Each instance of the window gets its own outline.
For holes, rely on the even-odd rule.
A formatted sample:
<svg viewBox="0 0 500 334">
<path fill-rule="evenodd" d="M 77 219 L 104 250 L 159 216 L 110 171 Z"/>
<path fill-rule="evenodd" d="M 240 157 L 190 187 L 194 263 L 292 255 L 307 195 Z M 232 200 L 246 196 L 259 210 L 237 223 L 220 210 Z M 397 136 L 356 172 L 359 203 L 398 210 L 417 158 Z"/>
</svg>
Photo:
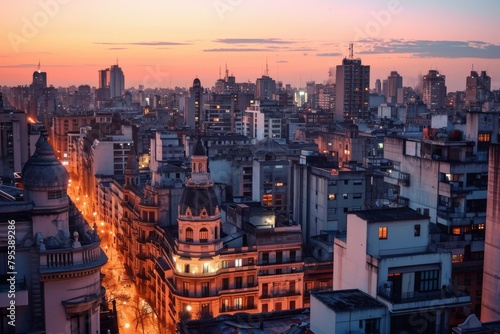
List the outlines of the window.
<svg viewBox="0 0 500 334">
<path fill-rule="evenodd" d="M 275 272 L 276 275 L 282 274 L 282 269 L 280 268 L 281 269 L 276 269 Z"/>
<path fill-rule="evenodd" d="M 64 191 L 60 190 L 56 190 L 52 191 L 48 191 L 48 198 L 49 200 L 54 199 L 59 199 L 64 197 L 65 193 Z"/>
<path fill-rule="evenodd" d="M 265 313 L 263 312 L 268 312 L 268 305 L 269 304 L 266 303 L 262 304 L 262 312 Z"/>
<path fill-rule="evenodd" d="M 209 295 L 209 282 L 202 282 L 201 285 L 202 297 L 208 297 Z"/>
<path fill-rule="evenodd" d="M 291 252 L 290 250 L 290 262 L 296 262 L 296 251 L 292 250 Z"/>
<path fill-rule="evenodd" d="M 349 183 L 349 181 L 348 180 L 344 180 L 344 185 L 348 185 Z"/>
<path fill-rule="evenodd" d="M 269 294 L 268 283 L 263 283 L 262 286 L 262 295 L 263 297 L 267 297 Z"/>
<path fill-rule="evenodd" d="M 262 197 L 262 205 L 265 206 L 273 206 L 273 194 L 264 194 Z"/>
<path fill-rule="evenodd" d="M 223 278 L 222 281 L 222 290 L 228 290 L 229 288 L 229 278 Z"/>
<path fill-rule="evenodd" d="M 242 297 L 238 297 L 233 299 L 233 309 L 236 310 L 241 310 L 243 308 Z"/>
<path fill-rule="evenodd" d="M 254 260 L 253 257 L 249 257 L 247 261 L 248 263 L 248 265 L 253 265 L 254 264 Z"/>
<path fill-rule="evenodd" d="M 89 311 L 86 311 L 81 313 L 77 314 L 71 316 L 70 320 L 71 332 L 73 334 L 90 333 L 90 324 Z"/>
<path fill-rule="evenodd" d="M 277 251 L 276 254 L 276 263 L 282 263 L 283 255 L 282 251 Z"/>
<path fill-rule="evenodd" d="M 354 193 L 353 195 L 353 199 L 360 199 L 362 198 L 362 194 L 360 193 Z"/>
<path fill-rule="evenodd" d="M 362 180 L 353 180 L 353 185 L 361 185 L 362 184 Z"/>
<path fill-rule="evenodd" d="M 420 235 L 420 228 L 421 228 L 420 224 L 416 224 L 415 226 L 414 224 L 414 235 L 415 237 L 419 237 Z"/>
<path fill-rule="evenodd" d="M 184 267 L 184 272 L 186 273 L 190 273 L 190 266 L 189 264 L 185 264 Z"/>
<path fill-rule="evenodd" d="M 384 226 L 385 227 L 379 227 L 379 239 L 387 239 L 388 235 L 388 228 Z"/>
<path fill-rule="evenodd" d="M 247 309 L 251 309 L 255 308 L 254 300 L 254 296 L 248 296 L 247 299 Z"/>
<path fill-rule="evenodd" d="M 247 277 L 247 287 L 251 287 L 254 286 L 254 276 L 252 275 L 248 276 Z"/>
<path fill-rule="evenodd" d="M 207 317 L 210 316 L 209 305 L 208 303 L 204 304 L 201 304 L 201 313 L 202 317 L 207 316 Z"/>
<path fill-rule="evenodd" d="M 208 230 L 205 228 L 201 228 L 199 234 L 200 232 L 200 242 L 207 242 L 208 240 Z"/>
<path fill-rule="evenodd" d="M 186 230 L 186 242 L 193 242 L 193 231 L 189 226 Z"/>
<path fill-rule="evenodd" d="M 365 333 L 379 333 L 380 331 L 380 319 L 376 318 L 374 319 L 366 319 L 365 322 Z"/>
<path fill-rule="evenodd" d="M 439 289 L 439 270 L 429 270 L 425 271 L 415 272 L 415 291 L 421 292 L 430 291 L 435 291 Z"/>
<path fill-rule="evenodd" d="M 223 269 L 227 268 L 227 261 L 226 260 L 222 260 L 222 267 Z"/>
<path fill-rule="evenodd" d="M 242 265 L 242 259 L 235 259 L 235 267 L 241 267 Z"/>
<path fill-rule="evenodd" d="M 183 282 L 183 296 L 189 296 L 189 282 Z"/>
<path fill-rule="evenodd" d="M 290 301 L 289 306 L 290 304 L 289 308 L 290 310 L 294 310 L 296 308 L 296 304 L 295 300 L 291 300 L 293 301 Z"/>
<path fill-rule="evenodd" d="M 296 292 L 296 282 L 292 280 L 292 281 L 289 282 L 289 291 L 292 295 L 293 294 Z"/>
<path fill-rule="evenodd" d="M 234 284 L 236 289 L 241 289 L 242 287 L 242 277 L 240 276 L 234 278 Z"/>
<path fill-rule="evenodd" d="M 262 263 L 264 264 L 268 264 L 269 262 L 269 253 L 263 253 L 262 256 Z"/>
<path fill-rule="evenodd" d="M 343 196 L 344 199 L 348 199 L 348 194 L 346 193 L 344 193 Z"/>
<path fill-rule="evenodd" d="M 203 273 L 208 273 L 209 271 L 209 263 L 204 263 L 203 266 Z"/>
<path fill-rule="evenodd" d="M 228 311 L 229 309 L 229 299 L 225 298 L 226 299 L 222 299 L 221 311 L 224 312 Z"/>
<path fill-rule="evenodd" d="M 276 302 L 275 305 L 275 311 L 281 311 L 282 309 L 282 302 Z"/>
<path fill-rule="evenodd" d="M 328 194 L 328 200 L 336 200 L 336 195 L 335 193 L 332 193 Z"/>
</svg>

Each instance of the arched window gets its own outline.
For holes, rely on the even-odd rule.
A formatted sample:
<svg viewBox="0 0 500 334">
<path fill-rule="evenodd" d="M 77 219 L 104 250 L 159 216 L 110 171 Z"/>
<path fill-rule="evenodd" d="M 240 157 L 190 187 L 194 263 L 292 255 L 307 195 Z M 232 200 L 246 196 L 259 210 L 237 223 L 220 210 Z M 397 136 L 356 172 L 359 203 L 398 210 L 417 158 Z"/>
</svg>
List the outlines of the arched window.
<svg viewBox="0 0 500 334">
<path fill-rule="evenodd" d="M 193 242 L 193 231 L 189 226 L 186 230 L 186 241 L 189 242 Z"/>
<path fill-rule="evenodd" d="M 201 172 L 202 172 L 202 163 L 199 163 L 198 166 L 198 171 Z"/>
<path fill-rule="evenodd" d="M 205 228 L 201 228 L 199 234 L 200 232 L 200 242 L 207 242 L 208 240 L 208 230 Z"/>
</svg>

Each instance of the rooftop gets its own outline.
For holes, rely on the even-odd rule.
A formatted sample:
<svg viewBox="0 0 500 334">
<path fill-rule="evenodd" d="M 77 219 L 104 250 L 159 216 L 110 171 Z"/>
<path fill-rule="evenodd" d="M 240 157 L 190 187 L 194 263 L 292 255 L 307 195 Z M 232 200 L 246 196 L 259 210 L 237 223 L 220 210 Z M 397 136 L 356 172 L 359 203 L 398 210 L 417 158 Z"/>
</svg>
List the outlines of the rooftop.
<svg viewBox="0 0 500 334">
<path fill-rule="evenodd" d="M 332 310 L 336 312 L 346 312 L 370 309 L 379 308 L 385 308 L 386 306 L 369 295 L 357 289 L 352 289 L 348 290 L 343 290 L 319 292 L 310 292 L 313 296 Z"/>
<path fill-rule="evenodd" d="M 429 216 L 423 215 L 409 208 L 404 207 L 402 208 L 389 208 L 377 210 L 366 210 L 351 212 L 369 223 L 386 222 L 394 222 L 408 220 L 418 220 L 429 219 Z"/>
</svg>

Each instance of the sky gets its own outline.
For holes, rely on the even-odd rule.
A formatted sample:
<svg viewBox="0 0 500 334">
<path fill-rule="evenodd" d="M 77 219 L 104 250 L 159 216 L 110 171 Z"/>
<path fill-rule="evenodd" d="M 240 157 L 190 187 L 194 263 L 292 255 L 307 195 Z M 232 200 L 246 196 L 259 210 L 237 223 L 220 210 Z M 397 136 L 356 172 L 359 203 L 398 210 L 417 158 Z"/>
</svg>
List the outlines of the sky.
<svg viewBox="0 0 500 334">
<path fill-rule="evenodd" d="M 0 28 L 0 85 L 28 85 L 39 61 L 42 71 L 47 72 L 48 84 L 56 87 L 85 84 L 98 86 L 97 71 L 118 63 L 125 73 L 125 87 L 189 87 L 197 76 L 204 87 L 211 87 L 227 67 L 237 82 L 253 82 L 268 71 L 271 78 L 303 88 L 307 81 L 326 82 L 330 68 L 340 64 L 348 54 L 348 43 L 354 43 L 354 57 L 371 66 L 371 88 L 376 79 L 386 79 L 394 69 L 403 76 L 403 85 L 415 87 L 430 68 L 445 75 L 448 91 L 465 90 L 465 81 L 471 70 L 485 71 L 492 77 L 492 89 L 500 89 L 500 0 L 354 0 L 350 1 L 328 0 L 290 1 L 270 0 L 144 0 L 140 1 L 120 0 L 25 0 L 9 2 L 9 6 L 4 6 Z"/>
</svg>

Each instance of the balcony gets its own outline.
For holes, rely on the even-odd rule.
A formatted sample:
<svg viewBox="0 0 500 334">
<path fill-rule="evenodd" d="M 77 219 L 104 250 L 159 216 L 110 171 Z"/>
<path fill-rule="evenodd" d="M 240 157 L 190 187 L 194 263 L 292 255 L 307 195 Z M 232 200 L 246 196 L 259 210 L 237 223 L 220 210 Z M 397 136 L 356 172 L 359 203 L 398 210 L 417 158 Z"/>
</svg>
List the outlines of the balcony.
<svg viewBox="0 0 500 334">
<path fill-rule="evenodd" d="M 387 287 L 381 286 L 378 290 L 377 299 L 387 305 L 390 311 L 394 313 L 401 312 L 406 312 L 413 309 L 433 308 L 456 307 L 468 304 L 470 303 L 470 295 L 452 285 L 444 286 L 442 290 L 419 292 L 396 293 L 396 292 Z"/>
<path fill-rule="evenodd" d="M 385 173 L 387 174 L 384 177 L 384 181 L 391 184 L 396 185 L 409 186 L 410 184 L 410 174 L 408 173 L 401 172 L 397 170 L 391 170 Z"/>
<path fill-rule="evenodd" d="M 222 289 L 218 291 L 218 295 L 234 294 L 239 293 L 254 292 L 259 290 L 258 286 L 254 286 L 252 287 L 238 288 L 226 289 Z"/>
<path fill-rule="evenodd" d="M 259 299 L 264 299 L 280 297 L 293 296 L 297 296 L 301 295 L 300 291 L 296 290 L 278 290 L 268 293 L 263 293 L 260 297 L 259 295 Z"/>
<path fill-rule="evenodd" d="M 0 308 L 8 307 L 10 304 L 10 300 L 9 296 L 14 290 L 15 294 L 15 298 L 16 306 L 24 306 L 28 305 L 28 291 L 26 285 L 26 277 L 19 278 L 11 275 L 0 275 Z M 10 290 L 15 287 L 15 289 Z M 13 280 L 9 279 L 13 278 Z"/>
<path fill-rule="evenodd" d="M 231 306 L 233 307 L 227 306 L 228 307 L 223 306 L 220 308 L 219 313 L 230 312 L 242 311 L 249 310 L 256 310 L 258 306 L 254 305 L 249 305 L 247 306 Z"/>
<path fill-rule="evenodd" d="M 100 242 L 94 242 L 94 243 L 77 248 L 54 249 L 48 250 L 40 250 L 40 273 L 45 274 L 69 271 L 85 270 L 88 269 L 98 268 L 104 265 L 108 259 L 104 252 L 100 249 Z"/>
</svg>

